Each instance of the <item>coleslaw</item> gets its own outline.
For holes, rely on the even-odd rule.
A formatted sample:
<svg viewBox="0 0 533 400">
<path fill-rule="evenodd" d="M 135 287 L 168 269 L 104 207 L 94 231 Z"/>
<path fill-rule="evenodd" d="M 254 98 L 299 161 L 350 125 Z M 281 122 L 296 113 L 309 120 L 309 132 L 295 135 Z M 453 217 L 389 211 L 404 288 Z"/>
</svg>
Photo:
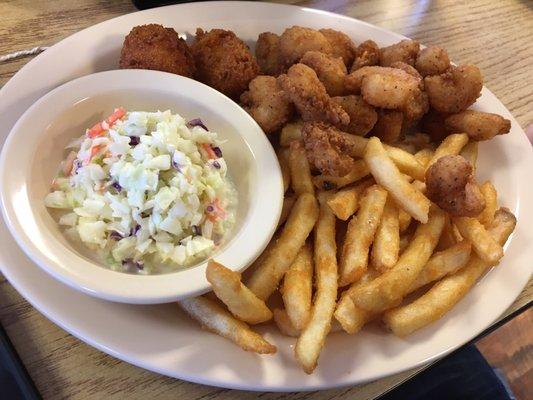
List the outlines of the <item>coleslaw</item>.
<svg viewBox="0 0 533 400">
<path fill-rule="evenodd" d="M 46 207 L 60 210 L 58 220 L 68 238 L 82 243 L 99 254 L 108 266 L 113 270 L 146 274 L 165 272 L 193 265 L 206 257 L 222 244 L 225 236 L 235 223 L 236 191 L 227 174 L 227 166 L 220 149 L 221 141 L 198 118 L 187 122 L 183 117 L 169 111 L 159 112 L 126 111 L 119 107 L 108 118 L 88 129 L 84 135 L 67 146 L 69 152 L 52 184 L 52 189 L 45 199 Z"/>
</svg>

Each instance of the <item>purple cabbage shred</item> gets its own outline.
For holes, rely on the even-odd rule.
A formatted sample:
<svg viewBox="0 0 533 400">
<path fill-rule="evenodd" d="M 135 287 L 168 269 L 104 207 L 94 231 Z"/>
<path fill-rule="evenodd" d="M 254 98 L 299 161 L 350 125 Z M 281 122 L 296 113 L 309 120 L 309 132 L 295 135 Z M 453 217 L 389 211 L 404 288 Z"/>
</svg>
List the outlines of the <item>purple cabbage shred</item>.
<svg viewBox="0 0 533 400">
<path fill-rule="evenodd" d="M 138 223 L 134 228 L 132 228 L 130 235 L 131 236 L 135 236 L 137 234 L 141 227 Z"/>
<path fill-rule="evenodd" d="M 140 137 L 136 136 L 130 136 L 130 146 L 135 146 L 139 144 L 140 142 Z"/>
<path fill-rule="evenodd" d="M 212 149 L 218 158 L 221 158 L 222 156 L 222 152 L 220 148 L 218 147 L 213 147 L 212 145 Z"/>
<path fill-rule="evenodd" d="M 118 241 L 122 239 L 123 237 L 119 232 L 115 231 L 111 231 L 109 235 L 109 239 L 116 241 Z"/>
<path fill-rule="evenodd" d="M 123 189 L 122 188 L 120 184 L 117 182 L 115 181 L 110 185 L 114 188 L 119 192 Z"/>
<path fill-rule="evenodd" d="M 191 120 L 186 124 L 190 127 L 199 126 L 204 129 L 204 130 L 209 131 L 209 130 L 200 118 L 196 118 Z"/>
<path fill-rule="evenodd" d="M 220 169 L 221 167 L 220 163 L 219 162 L 215 160 L 212 165 L 217 169 Z"/>
<path fill-rule="evenodd" d="M 202 234 L 201 227 L 196 225 L 193 225 L 191 228 L 194 235 L 199 236 Z"/>
</svg>

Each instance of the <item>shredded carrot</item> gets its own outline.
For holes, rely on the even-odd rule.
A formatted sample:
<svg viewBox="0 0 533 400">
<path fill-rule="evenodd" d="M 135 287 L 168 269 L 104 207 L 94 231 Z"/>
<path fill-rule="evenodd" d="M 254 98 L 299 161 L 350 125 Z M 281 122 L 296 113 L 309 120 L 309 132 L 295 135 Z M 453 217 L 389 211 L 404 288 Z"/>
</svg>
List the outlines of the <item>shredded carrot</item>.
<svg viewBox="0 0 533 400">
<path fill-rule="evenodd" d="M 124 108 L 120 107 L 120 108 L 115 109 L 113 113 L 103 121 L 96 124 L 91 128 L 87 130 L 86 134 L 90 138 L 94 138 L 103 135 L 106 131 L 108 129 L 118 120 L 125 116 L 126 112 Z"/>
<path fill-rule="evenodd" d="M 103 134 L 105 131 L 102 126 L 101 122 L 99 122 L 89 129 L 88 129 L 86 133 L 89 138 L 94 138 L 103 135 Z"/>
<path fill-rule="evenodd" d="M 94 146 L 91 149 L 91 153 L 89 159 L 89 163 L 104 147 L 105 149 L 105 145 L 101 144 Z"/>
<path fill-rule="evenodd" d="M 116 109 L 115 109 L 113 113 L 105 120 L 108 124 L 110 127 L 119 119 L 123 117 L 126 113 L 125 109 L 121 107 L 120 107 Z"/>
<path fill-rule="evenodd" d="M 206 143 L 204 143 L 203 142 L 202 147 L 206 152 L 208 156 L 209 159 L 214 159 L 218 158 L 216 154 L 210 145 Z"/>
</svg>

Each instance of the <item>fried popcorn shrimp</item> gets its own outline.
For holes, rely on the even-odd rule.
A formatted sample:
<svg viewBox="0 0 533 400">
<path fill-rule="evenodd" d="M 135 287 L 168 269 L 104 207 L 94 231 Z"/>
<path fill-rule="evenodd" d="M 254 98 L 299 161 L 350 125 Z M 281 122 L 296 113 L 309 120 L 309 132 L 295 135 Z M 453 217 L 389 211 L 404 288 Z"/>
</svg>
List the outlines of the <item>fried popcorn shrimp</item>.
<svg viewBox="0 0 533 400">
<path fill-rule="evenodd" d="M 446 50 L 438 46 L 431 46 L 421 50 L 418 55 L 415 63 L 415 67 L 422 76 L 434 75 L 438 75 L 444 73 L 450 66 L 450 61 Z"/>
<path fill-rule="evenodd" d="M 406 85 L 412 88 L 419 86 L 416 78 L 404 71 L 396 68 L 375 66 L 365 66 L 354 71 L 347 75 L 345 79 L 345 90 L 350 93 L 356 94 L 360 94 L 363 81 L 366 77 L 377 74 L 391 77 L 400 82 L 402 87 Z"/>
<path fill-rule="evenodd" d="M 323 84 L 327 92 L 331 96 L 339 96 L 343 94 L 344 90 L 344 80 L 347 74 L 347 69 L 341 57 L 335 57 L 315 51 L 307 51 L 299 62 L 312 68 L 316 73 L 319 79 Z"/>
<path fill-rule="evenodd" d="M 395 68 L 400 69 L 404 71 L 418 80 L 420 89 L 423 90 L 424 88 L 424 83 L 422 75 L 412 66 L 401 61 L 399 61 L 391 64 L 390 68 Z"/>
<path fill-rule="evenodd" d="M 175 30 L 171 28 L 166 28 L 161 25 L 155 24 L 135 26 L 126 37 L 121 52 L 119 64 L 121 69 L 144 69 L 164 71 L 190 77 L 194 76 L 195 68 L 194 61 L 188 45 L 184 40 L 180 38 Z"/>
<path fill-rule="evenodd" d="M 259 67 L 247 45 L 230 30 L 214 29 L 206 32 L 199 28 L 196 30 L 196 40 L 192 46 L 192 50 L 197 69 L 196 77 L 202 82 L 218 90 L 231 98 L 236 99 L 247 89 L 249 82 L 259 74 Z"/>
<path fill-rule="evenodd" d="M 466 132 L 471 140 L 479 141 L 492 139 L 494 136 L 509 133 L 511 126 L 510 120 L 506 119 L 501 116 L 496 114 L 470 110 L 466 110 L 459 113 L 448 116 L 445 120 L 445 125 L 447 130 L 452 133 L 457 132 Z"/>
<path fill-rule="evenodd" d="M 380 49 L 380 65 L 386 67 L 390 66 L 394 63 L 400 61 L 413 66 L 415 63 L 420 47 L 419 43 L 417 41 L 407 40 L 403 40 L 399 42 L 390 46 L 386 47 Z"/>
<path fill-rule="evenodd" d="M 262 128 L 266 134 L 275 132 L 288 122 L 293 112 L 293 106 L 285 92 L 281 88 L 277 82 L 276 78 L 271 76 L 258 76 L 251 81 L 249 85 L 249 90 L 241 95 L 241 100 L 246 110 Z"/>
<path fill-rule="evenodd" d="M 407 100 L 402 108 L 403 113 L 405 118 L 406 126 L 411 126 L 418 122 L 429 110 L 429 103 L 428 96 L 426 92 L 421 90 L 414 90 Z"/>
<path fill-rule="evenodd" d="M 485 200 L 479 188 L 476 183 L 472 173 L 473 169 L 471 164 L 461 156 L 457 155 L 448 155 L 440 158 L 427 169 L 426 174 L 426 195 L 441 208 L 454 216 L 464 216 L 473 217 L 478 215 L 485 208 Z"/>
<path fill-rule="evenodd" d="M 440 143 L 449 133 L 446 128 L 444 122 L 447 114 L 442 114 L 430 108 L 429 112 L 424 115 L 421 121 L 421 128 L 423 132 L 428 134 L 432 139 L 433 142 Z"/>
<path fill-rule="evenodd" d="M 313 29 L 297 26 L 293 26 L 293 27 L 286 29 L 280 37 L 280 51 L 284 63 L 286 67 L 298 62 L 307 51 L 318 51 L 327 54 L 332 54 L 332 46 L 326 37 L 318 31 Z"/>
<path fill-rule="evenodd" d="M 280 36 L 270 32 L 264 32 L 259 35 L 256 43 L 255 54 L 262 74 L 276 76 L 284 72 L 284 66 L 280 50 Z"/>
<path fill-rule="evenodd" d="M 323 34 L 326 38 L 330 44 L 332 49 L 331 55 L 335 57 L 342 57 L 344 63 L 347 68 L 351 66 L 353 62 L 355 55 L 355 51 L 356 47 L 354 43 L 350 37 L 342 32 L 332 29 L 320 29 L 319 32 Z"/>
<path fill-rule="evenodd" d="M 302 134 L 309 163 L 311 164 L 323 174 L 334 176 L 343 176 L 349 173 L 354 165 L 354 160 L 349 156 L 342 152 L 338 145 L 343 139 L 339 130 L 331 125 L 321 122 L 307 122 L 303 124 Z"/>
<path fill-rule="evenodd" d="M 452 66 L 444 73 L 440 75 L 428 76 L 425 77 L 425 87 L 428 94 L 430 103 L 433 108 L 439 112 L 444 113 L 457 113 L 464 110 L 474 103 L 479 96 L 483 85 L 483 78 L 479 69 L 473 65 L 466 65 L 456 67 Z"/>
<path fill-rule="evenodd" d="M 333 124 L 342 124 L 346 125 L 350 122 L 350 118 L 341 106 L 332 101 L 327 93 L 325 88 L 318 78 L 314 70 L 303 64 L 299 63 L 290 67 L 286 74 L 281 75 L 277 78 L 278 82 L 294 104 L 304 121 L 318 120 L 331 122 Z"/>
<path fill-rule="evenodd" d="M 355 50 L 354 61 L 351 67 L 350 72 L 354 72 L 360 68 L 367 66 L 373 66 L 379 64 L 379 58 L 380 52 L 379 47 L 373 40 L 368 40 L 361 43 Z"/>
<path fill-rule="evenodd" d="M 403 113 L 399 111 L 382 109 L 378 111 L 378 118 L 372 132 L 375 136 L 379 137 L 383 142 L 389 143 L 393 143 L 399 140 L 402 130 L 402 126 L 404 118 Z"/>
<path fill-rule="evenodd" d="M 378 73 L 370 74 L 364 77 L 361 82 L 361 93 L 365 101 L 376 107 L 391 109 L 398 109 L 404 107 L 409 99 L 413 97 L 416 91 L 419 91 L 417 79 L 413 77 L 404 71 L 396 69 L 399 73 L 391 74 L 386 74 Z"/>
<path fill-rule="evenodd" d="M 347 125 L 338 125 L 338 128 L 346 132 L 357 135 L 363 136 L 373 128 L 377 120 L 377 112 L 372 106 L 365 102 L 361 96 L 355 95 L 351 95 L 347 96 L 341 96 L 333 97 L 332 100 L 343 108 L 349 116 L 351 122 Z"/>
</svg>

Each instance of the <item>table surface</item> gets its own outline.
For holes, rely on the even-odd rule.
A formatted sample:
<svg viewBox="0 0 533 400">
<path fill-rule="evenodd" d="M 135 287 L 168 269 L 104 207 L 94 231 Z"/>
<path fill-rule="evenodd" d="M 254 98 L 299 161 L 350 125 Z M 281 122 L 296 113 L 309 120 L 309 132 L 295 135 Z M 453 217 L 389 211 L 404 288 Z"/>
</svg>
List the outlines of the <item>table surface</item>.
<svg viewBox="0 0 533 400">
<path fill-rule="evenodd" d="M 483 72 L 486 86 L 501 100 L 524 128 L 533 122 L 533 78 L 530 63 L 533 58 L 531 39 L 533 35 L 533 2 L 526 0 L 508 0 L 502 1 L 482 0 L 460 1 L 321 0 L 291 1 L 283 2 L 341 13 L 392 30 L 427 44 L 437 44 L 445 47 L 453 60 L 479 65 Z M 35 383 L 45 399 L 105 399 L 186 398 L 191 400 L 208 399 L 256 399 L 257 393 L 221 389 L 189 383 L 155 374 L 127 364 L 86 345 L 49 321 L 24 300 L 0 274 L 0 320 L 8 333 Z M 136 10 L 129 0 L 54 0 L 2 0 L 0 4 L 0 55 L 37 46 L 51 45 L 73 33 L 98 22 Z M 268 400 L 277 399 L 373 399 L 417 373 L 416 369 L 361 386 L 301 394 L 263 393 L 260 397 Z M 0 64 L 0 87 L 31 58 L 27 57 Z M 533 300 L 533 285 L 531 280 L 505 316 Z"/>
</svg>

